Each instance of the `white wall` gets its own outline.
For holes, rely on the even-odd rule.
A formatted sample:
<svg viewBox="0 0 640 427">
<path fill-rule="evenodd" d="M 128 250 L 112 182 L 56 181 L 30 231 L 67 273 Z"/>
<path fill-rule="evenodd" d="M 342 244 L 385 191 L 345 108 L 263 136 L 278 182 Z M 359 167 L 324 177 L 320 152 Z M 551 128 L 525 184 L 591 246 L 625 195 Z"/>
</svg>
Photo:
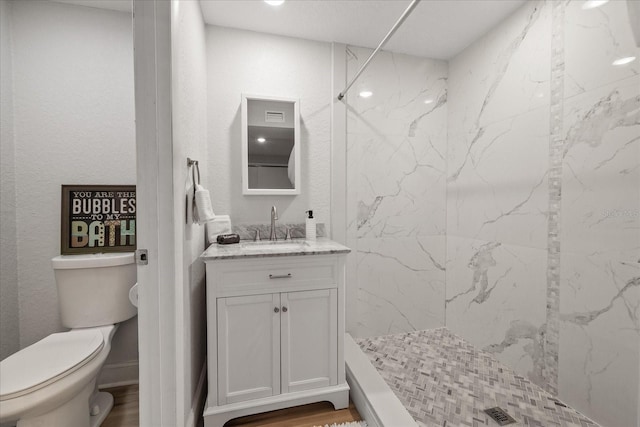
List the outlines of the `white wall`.
<svg viewBox="0 0 640 427">
<path fill-rule="evenodd" d="M 177 391 L 176 414 L 179 425 L 194 426 L 201 415 L 201 384 L 206 352 L 206 315 L 204 265 L 198 258 L 204 249 L 205 240 L 204 227 L 192 223 L 190 213 L 187 218 L 184 202 L 188 195 L 193 196 L 192 190 L 188 194 L 186 189 L 191 183 L 188 177 L 187 157 L 200 161 L 201 178 L 205 184 L 209 173 L 207 158 L 208 151 L 207 142 L 207 55 L 205 43 L 205 28 L 198 0 L 174 0 L 172 4 L 172 93 L 173 155 L 175 237 L 176 245 L 176 377 Z"/>
<path fill-rule="evenodd" d="M 208 186 L 211 191 L 214 211 L 220 214 L 230 214 L 232 223 L 267 223 L 270 219 L 270 206 L 277 205 L 280 222 L 304 223 L 304 211 L 313 209 L 318 222 L 330 223 L 330 161 L 331 157 L 330 120 L 331 44 L 217 27 L 207 25 L 208 95 L 208 161 L 204 166 L 209 172 Z M 301 194 L 297 196 L 242 196 L 240 107 L 242 93 L 273 95 L 300 99 L 301 130 L 301 157 L 302 183 Z"/>
<path fill-rule="evenodd" d="M 13 96 L 11 42 L 11 3 L 2 0 L 0 7 L 0 110 L 1 117 L 0 126 L 0 137 L 1 141 L 0 154 L 0 252 L 0 360 L 5 358 L 19 349 L 19 327 L 17 263 L 15 169 L 14 165 L 15 157 L 15 151 L 13 125 Z"/>
<path fill-rule="evenodd" d="M 49 334 L 61 330 L 55 282 L 50 260 L 60 253 L 60 184 L 136 184 L 135 152 L 132 23 L 130 14 L 49 2 L 19 1 L 12 3 L 13 13 L 12 20 L 16 204 L 15 213 L 17 220 L 17 269 L 20 322 L 20 347 L 27 346 Z M 107 364 L 137 361 L 137 322 L 134 318 L 121 326 L 114 339 L 112 352 Z"/>
</svg>

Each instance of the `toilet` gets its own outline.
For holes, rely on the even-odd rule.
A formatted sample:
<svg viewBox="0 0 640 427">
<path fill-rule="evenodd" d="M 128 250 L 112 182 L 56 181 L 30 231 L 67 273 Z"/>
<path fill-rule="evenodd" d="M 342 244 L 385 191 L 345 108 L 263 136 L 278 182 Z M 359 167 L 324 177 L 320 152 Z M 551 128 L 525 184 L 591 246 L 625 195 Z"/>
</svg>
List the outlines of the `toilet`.
<svg viewBox="0 0 640 427">
<path fill-rule="evenodd" d="M 56 281 L 62 324 L 71 331 L 52 334 L 0 362 L 0 423 L 17 421 L 17 427 L 96 427 L 102 423 L 113 406 L 113 398 L 109 393 L 97 391 L 97 378 L 111 348 L 111 341 L 119 323 L 136 316 L 137 310 L 130 301 L 129 292 L 136 282 L 136 266 L 133 253 L 69 255 L 55 257 L 52 261 Z"/>
</svg>

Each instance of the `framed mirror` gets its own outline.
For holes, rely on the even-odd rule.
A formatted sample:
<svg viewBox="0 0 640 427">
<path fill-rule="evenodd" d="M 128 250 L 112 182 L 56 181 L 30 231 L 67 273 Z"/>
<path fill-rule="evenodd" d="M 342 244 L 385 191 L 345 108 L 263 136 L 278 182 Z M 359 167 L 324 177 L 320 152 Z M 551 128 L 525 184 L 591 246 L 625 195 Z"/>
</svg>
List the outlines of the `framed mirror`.
<svg viewBox="0 0 640 427">
<path fill-rule="evenodd" d="M 258 95 L 242 94 L 242 151 L 243 195 L 300 195 L 300 142 L 299 103 L 298 99 Z"/>
</svg>

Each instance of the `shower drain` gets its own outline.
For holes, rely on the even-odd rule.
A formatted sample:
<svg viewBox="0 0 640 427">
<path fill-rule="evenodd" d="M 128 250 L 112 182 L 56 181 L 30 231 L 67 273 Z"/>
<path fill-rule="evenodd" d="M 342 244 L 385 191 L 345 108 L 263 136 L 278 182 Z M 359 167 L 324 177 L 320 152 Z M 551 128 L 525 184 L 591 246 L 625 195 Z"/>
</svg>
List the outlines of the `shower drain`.
<svg viewBox="0 0 640 427">
<path fill-rule="evenodd" d="M 498 407 L 486 409 L 485 408 L 484 412 L 501 426 L 511 424 L 517 422 L 511 416 L 502 409 Z"/>
</svg>

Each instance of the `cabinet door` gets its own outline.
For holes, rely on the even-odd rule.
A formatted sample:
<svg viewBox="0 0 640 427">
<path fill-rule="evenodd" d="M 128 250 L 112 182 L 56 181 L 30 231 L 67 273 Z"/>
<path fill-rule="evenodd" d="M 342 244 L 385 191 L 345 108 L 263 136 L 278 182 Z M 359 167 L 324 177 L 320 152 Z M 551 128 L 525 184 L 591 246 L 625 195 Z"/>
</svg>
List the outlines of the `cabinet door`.
<svg viewBox="0 0 640 427">
<path fill-rule="evenodd" d="M 327 289 L 325 290 L 293 292 L 281 294 L 282 313 L 281 317 L 282 339 L 282 393 L 295 392 L 337 384 L 337 289 Z"/>
<path fill-rule="evenodd" d="M 280 394 L 280 294 L 267 294 L 238 297 L 221 298 L 217 299 L 218 327 L 218 404 L 221 405 Z"/>
</svg>

